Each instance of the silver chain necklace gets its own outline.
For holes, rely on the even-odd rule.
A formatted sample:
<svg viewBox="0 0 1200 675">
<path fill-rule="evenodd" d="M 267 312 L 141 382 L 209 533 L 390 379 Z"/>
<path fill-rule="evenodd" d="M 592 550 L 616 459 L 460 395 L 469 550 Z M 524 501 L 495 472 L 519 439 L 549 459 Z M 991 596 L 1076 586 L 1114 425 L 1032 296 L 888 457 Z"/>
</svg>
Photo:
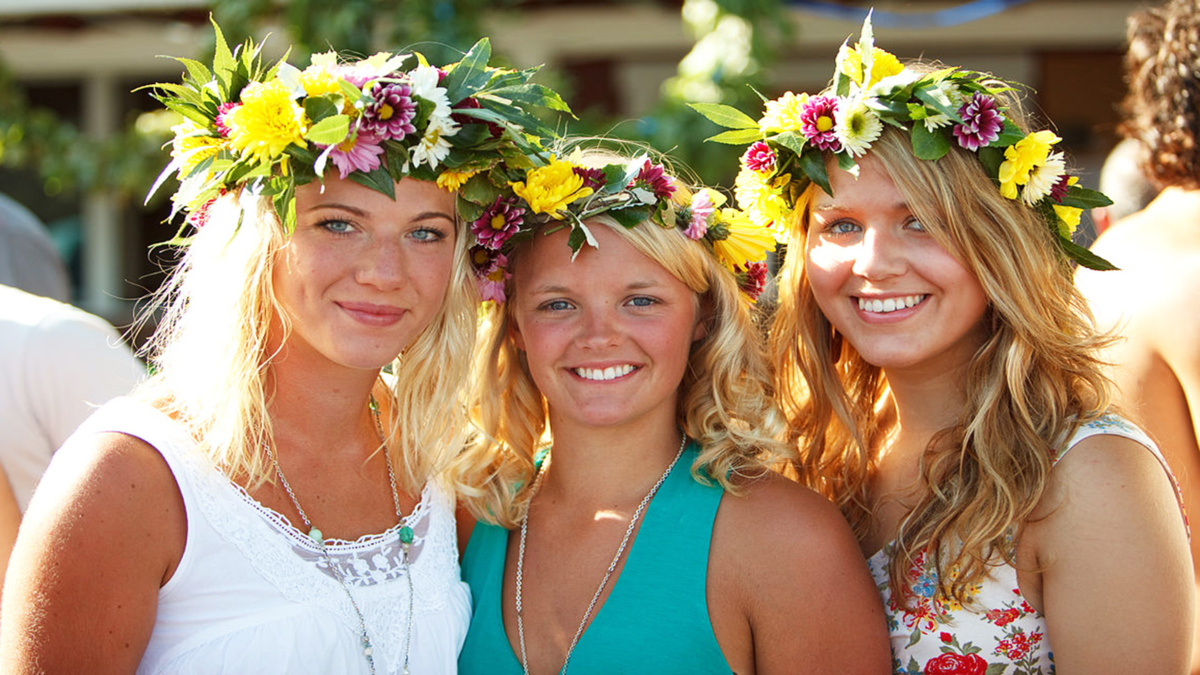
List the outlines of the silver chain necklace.
<svg viewBox="0 0 1200 675">
<path fill-rule="evenodd" d="M 372 675 L 376 675 L 373 653 L 373 646 L 366 626 L 365 617 L 340 572 L 328 553 L 322 532 L 313 526 L 286 478 L 270 444 L 264 443 L 264 448 L 288 496 L 308 531 L 307 535 L 318 547 L 334 577 L 345 592 L 360 624 L 360 637 L 363 653 Z M 398 532 L 398 538 L 402 549 L 404 574 L 407 580 L 409 593 L 407 631 L 404 650 L 403 675 L 410 675 L 409 663 L 414 611 L 414 591 L 409 558 L 410 547 L 414 540 L 414 532 L 402 514 L 396 482 L 387 446 L 385 440 L 383 449 L 396 515 L 402 525 Z M 369 405 L 379 437 L 383 441 L 379 406 L 371 394 Z"/>
<path fill-rule="evenodd" d="M 639 504 L 630 520 L 620 544 L 583 616 L 567 651 L 559 675 L 565 675 L 572 654 L 600 597 L 615 571 L 636 526 L 645 509 L 668 477 L 681 456 L 687 444 L 688 436 L 684 433 L 679 449 L 666 469 Z M 516 575 L 515 604 L 521 660 L 524 675 L 529 675 L 529 671 L 523 627 L 523 604 L 522 600 L 523 578 L 523 563 L 525 554 L 528 524 L 528 510 L 521 524 Z M 535 495 L 549 467 L 552 457 L 548 456 L 535 480 L 532 490 Z"/>
</svg>

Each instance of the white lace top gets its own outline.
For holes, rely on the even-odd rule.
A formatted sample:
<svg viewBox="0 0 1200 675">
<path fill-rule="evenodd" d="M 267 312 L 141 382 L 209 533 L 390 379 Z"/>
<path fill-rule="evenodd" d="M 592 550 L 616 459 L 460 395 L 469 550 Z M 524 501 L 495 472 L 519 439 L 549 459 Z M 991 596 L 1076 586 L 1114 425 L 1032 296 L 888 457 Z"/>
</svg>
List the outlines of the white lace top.
<svg viewBox="0 0 1200 675">
<path fill-rule="evenodd" d="M 360 641 L 361 624 L 342 584 L 335 578 L 313 542 L 279 514 L 258 503 L 211 464 L 181 425 L 152 407 L 129 399 L 118 399 L 101 408 L 76 434 L 117 431 L 138 437 L 158 449 L 175 475 L 187 513 L 186 547 L 174 576 L 160 590 L 155 626 L 137 673 L 141 674 L 294 673 L 353 674 L 370 672 Z M 460 580 L 453 500 L 431 481 L 407 522 L 416 534 L 410 553 L 414 592 L 410 671 L 421 674 L 453 673 L 470 619 L 469 588 Z M 372 645 L 376 673 L 402 673 L 409 609 L 409 590 L 398 541 L 399 524 L 386 532 L 350 541 L 327 540 L 327 550 L 363 614 Z"/>
</svg>

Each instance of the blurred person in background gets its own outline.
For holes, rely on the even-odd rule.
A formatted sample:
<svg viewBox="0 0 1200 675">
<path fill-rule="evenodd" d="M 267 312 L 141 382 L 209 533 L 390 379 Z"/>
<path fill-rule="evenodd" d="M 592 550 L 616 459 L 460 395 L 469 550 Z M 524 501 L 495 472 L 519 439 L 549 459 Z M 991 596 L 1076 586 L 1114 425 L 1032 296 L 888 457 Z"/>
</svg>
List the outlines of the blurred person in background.
<svg viewBox="0 0 1200 675">
<path fill-rule="evenodd" d="M 1200 513 L 1200 315 L 1191 307 L 1200 283 L 1200 9 L 1195 0 L 1175 0 L 1135 12 L 1128 20 L 1129 48 L 1124 61 L 1128 88 L 1121 132 L 1147 149 L 1141 169 L 1161 192 L 1144 210 L 1113 223 L 1091 247 L 1118 267 L 1120 271 L 1096 272 L 1080 268 L 1075 279 L 1090 303 L 1099 325 L 1122 337 L 1103 355 L 1116 386 L 1119 405 L 1157 439 L 1180 482 L 1187 510 Z M 1192 537 L 1192 559 L 1200 561 L 1200 538 Z M 1194 648 L 1192 673 L 1200 673 L 1200 650 Z M 1194 643 L 1200 648 L 1200 631 Z"/>
</svg>

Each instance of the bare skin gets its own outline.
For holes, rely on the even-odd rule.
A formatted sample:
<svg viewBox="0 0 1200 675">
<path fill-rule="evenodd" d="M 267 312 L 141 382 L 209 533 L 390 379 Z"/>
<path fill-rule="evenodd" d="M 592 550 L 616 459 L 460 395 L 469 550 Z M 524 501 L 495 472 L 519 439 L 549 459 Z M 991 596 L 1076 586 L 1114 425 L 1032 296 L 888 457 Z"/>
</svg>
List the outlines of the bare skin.
<svg viewBox="0 0 1200 675">
<path fill-rule="evenodd" d="M 584 614 L 639 504 L 676 454 L 681 441 L 676 419 L 679 384 L 691 342 L 704 336 L 695 293 L 604 226 L 594 227 L 599 249 L 584 249 L 573 263 L 565 232 L 537 238 L 516 271 L 516 339 L 548 404 L 554 443 L 551 463 L 530 509 L 521 598 L 528 608 L 523 620 L 530 673 L 558 673 Z M 882 605 L 847 524 L 831 503 L 808 489 L 773 475 L 745 481 L 744 495 L 723 495 L 713 528 L 706 583 L 707 614 L 721 652 L 735 673 L 887 673 L 890 662 Z M 521 656 L 514 597 L 520 533 L 509 536 L 502 597 L 504 625 L 515 655 Z M 631 371 L 602 383 L 579 376 L 580 369 L 618 366 L 635 364 Z M 629 547 L 592 612 L 593 619 L 620 582 Z"/>
<path fill-rule="evenodd" d="M 1100 327 L 1121 337 L 1105 354 L 1121 408 L 1157 440 L 1179 482 L 1188 512 L 1200 512 L 1200 377 L 1200 315 L 1190 309 L 1193 293 L 1200 283 L 1200 192 L 1169 187 L 1145 209 L 1113 224 L 1093 245 L 1092 250 L 1115 264 L 1120 271 L 1097 272 L 1080 268 L 1076 275 L 1077 284 L 1087 297 Z M 1192 673 L 1200 675 L 1200 621 L 1196 621 Z M 1200 561 L 1200 538 L 1192 538 L 1192 559 Z M 1200 590 L 1200 567 L 1193 575 Z"/>
<path fill-rule="evenodd" d="M 445 290 L 454 241 L 453 196 L 428 183 L 401 182 L 396 201 L 350 182 L 330 180 L 318 197 L 316 184 L 298 193 L 298 227 L 275 260 L 274 291 L 292 318 L 293 331 L 285 336 L 277 319 L 271 328 L 268 349 L 274 356 L 267 379 L 274 453 L 309 518 L 327 537 L 351 540 L 395 526 L 397 518 L 380 439 L 367 402 L 372 392 L 386 403 L 378 373 L 429 323 Z M 134 673 L 154 629 L 159 590 L 171 578 L 183 557 L 187 535 L 186 509 L 171 471 L 159 452 L 142 440 L 111 432 L 66 446 L 44 477 L 28 510 L 13 556 L 0 615 L 0 673 Z M 303 520 L 280 485 L 247 486 L 244 477 L 232 476 L 252 497 L 302 527 Z M 409 513 L 420 496 L 400 493 L 401 510 Z M 403 313 L 379 308 L 404 307 Z M 390 410 L 382 409 L 385 428 Z"/>
</svg>

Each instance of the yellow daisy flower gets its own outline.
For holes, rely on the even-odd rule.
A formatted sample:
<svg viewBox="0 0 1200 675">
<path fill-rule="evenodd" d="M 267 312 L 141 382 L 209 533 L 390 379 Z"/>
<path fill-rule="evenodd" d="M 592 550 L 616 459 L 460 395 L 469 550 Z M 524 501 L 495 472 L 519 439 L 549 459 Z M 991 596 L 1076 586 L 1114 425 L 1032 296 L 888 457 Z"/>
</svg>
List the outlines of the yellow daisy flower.
<svg viewBox="0 0 1200 675">
<path fill-rule="evenodd" d="M 242 91 L 241 100 L 242 104 L 229 112 L 225 119 L 230 131 L 229 144 L 244 157 L 251 156 L 260 164 L 269 164 L 283 153 L 290 144 L 307 147 L 303 135 L 307 131 L 308 121 L 303 109 L 293 101 L 287 88 L 281 81 L 275 80 L 267 83 L 252 83 Z"/>
<path fill-rule="evenodd" d="M 447 170 L 438 175 L 436 182 L 437 186 L 449 192 L 455 192 L 464 185 L 468 180 L 479 172 L 478 170 L 463 172 L 459 172 L 451 170 Z"/>
<path fill-rule="evenodd" d="M 790 210 L 788 205 L 780 193 L 782 187 L 792 180 L 789 173 L 772 180 L 769 176 L 744 168 L 736 176 L 734 193 L 737 204 L 746 214 L 754 225 L 763 228 L 782 226 Z"/>
<path fill-rule="evenodd" d="M 1001 164 L 998 175 L 1001 185 L 1001 194 L 1007 198 L 1016 200 L 1018 196 L 1018 185 L 1027 185 L 1031 173 L 1034 168 L 1045 164 L 1049 155 L 1051 146 L 1061 140 L 1052 131 L 1044 130 L 1029 134 L 1023 139 L 1005 150 L 1006 161 Z"/>
<path fill-rule="evenodd" d="M 574 172 L 574 166 L 551 155 L 550 164 L 528 171 L 525 182 L 514 182 L 510 183 L 517 195 L 527 202 L 534 213 L 545 213 L 558 221 L 566 216 L 562 212 L 570 203 L 593 194 L 593 188 L 583 186 L 583 178 Z"/>
<path fill-rule="evenodd" d="M 216 155 L 220 150 L 223 143 L 223 139 L 209 135 L 196 123 L 188 120 L 172 128 L 175 133 L 171 155 L 181 161 L 180 176 L 185 177 L 191 174 L 196 167 L 207 158 Z"/>
<path fill-rule="evenodd" d="M 801 126 L 801 113 L 803 105 L 809 98 L 807 94 L 797 95 L 789 91 L 777 99 L 769 101 L 765 104 L 764 114 L 759 121 L 759 129 L 765 134 L 776 133 L 788 131 L 799 131 Z"/>
<path fill-rule="evenodd" d="M 1059 220 L 1058 227 L 1060 234 L 1069 239 L 1072 237 L 1081 220 L 1082 209 L 1073 207 L 1056 204 L 1052 204 L 1052 208 L 1058 216 Z"/>
<path fill-rule="evenodd" d="M 763 261 L 769 252 L 775 248 L 776 240 L 774 234 L 769 230 L 754 224 L 745 212 L 730 208 L 720 209 L 719 221 L 727 228 L 729 237 L 713 242 L 713 248 L 719 258 L 731 267 L 735 265 L 745 269 L 749 263 Z"/>
<path fill-rule="evenodd" d="M 862 46 L 857 46 L 846 51 L 846 58 L 842 64 L 843 72 L 861 87 L 866 89 L 883 79 L 900 73 L 904 67 L 895 56 L 881 48 L 872 48 L 872 66 L 868 81 L 864 83 L 862 73 Z"/>
</svg>

